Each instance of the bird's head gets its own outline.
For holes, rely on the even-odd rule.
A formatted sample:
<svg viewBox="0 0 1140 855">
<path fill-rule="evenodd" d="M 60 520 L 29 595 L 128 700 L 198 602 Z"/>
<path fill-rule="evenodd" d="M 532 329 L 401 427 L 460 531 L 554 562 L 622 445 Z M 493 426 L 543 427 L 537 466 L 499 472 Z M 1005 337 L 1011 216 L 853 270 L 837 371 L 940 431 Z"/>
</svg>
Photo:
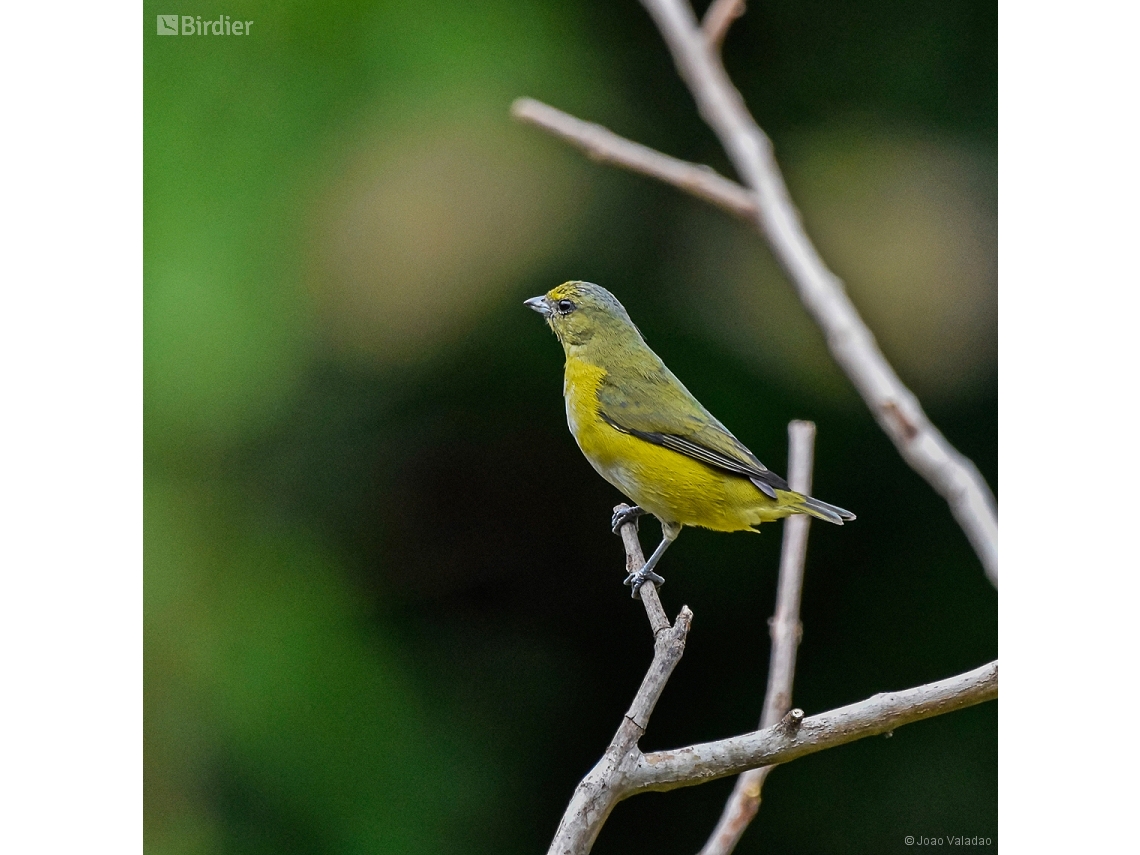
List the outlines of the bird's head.
<svg viewBox="0 0 1140 855">
<path fill-rule="evenodd" d="M 585 345 L 593 339 L 599 338 L 618 343 L 632 336 L 640 341 L 641 335 L 620 302 L 606 289 L 595 284 L 579 281 L 569 281 L 555 287 L 545 294 L 525 301 L 525 305 L 543 315 L 564 347 Z"/>
</svg>

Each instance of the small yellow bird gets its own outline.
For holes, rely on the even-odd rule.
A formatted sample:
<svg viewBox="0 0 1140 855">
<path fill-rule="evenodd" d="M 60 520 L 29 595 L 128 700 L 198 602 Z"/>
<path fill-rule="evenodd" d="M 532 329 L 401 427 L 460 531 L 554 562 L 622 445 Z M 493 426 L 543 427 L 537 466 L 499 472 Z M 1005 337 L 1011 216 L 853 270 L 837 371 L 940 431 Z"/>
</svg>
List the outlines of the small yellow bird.
<svg viewBox="0 0 1140 855">
<path fill-rule="evenodd" d="M 622 305 L 608 290 L 591 283 L 571 280 L 524 304 L 544 316 L 564 348 L 566 356 L 564 390 L 569 428 L 585 457 L 601 475 L 637 505 L 612 517 L 613 530 L 647 512 L 659 518 L 664 537 L 643 568 L 626 579 L 636 597 L 644 581 L 664 582 L 653 569 L 686 524 L 721 531 L 755 531 L 760 524 L 795 514 L 804 514 L 839 525 L 856 518 L 851 512 L 790 490 L 786 481 L 766 468 L 759 459 L 706 410 L 648 346 Z"/>
</svg>

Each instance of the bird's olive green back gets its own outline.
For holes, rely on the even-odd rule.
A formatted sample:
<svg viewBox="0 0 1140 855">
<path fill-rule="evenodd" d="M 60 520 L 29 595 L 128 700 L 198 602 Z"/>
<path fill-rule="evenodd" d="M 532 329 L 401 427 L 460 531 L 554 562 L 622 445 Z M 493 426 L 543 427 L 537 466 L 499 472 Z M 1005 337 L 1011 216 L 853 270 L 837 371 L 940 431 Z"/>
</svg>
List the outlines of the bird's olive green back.
<svg viewBox="0 0 1140 855">
<path fill-rule="evenodd" d="M 766 473 L 767 469 L 752 452 L 700 404 L 697 400 L 647 346 L 642 346 L 658 364 L 653 371 L 608 371 L 598 390 L 598 399 L 603 416 L 620 428 L 635 434 L 657 434 L 680 438 L 715 453 L 709 458 L 680 449 L 676 449 L 715 465 L 715 455 L 723 456 L 751 473 Z"/>
</svg>

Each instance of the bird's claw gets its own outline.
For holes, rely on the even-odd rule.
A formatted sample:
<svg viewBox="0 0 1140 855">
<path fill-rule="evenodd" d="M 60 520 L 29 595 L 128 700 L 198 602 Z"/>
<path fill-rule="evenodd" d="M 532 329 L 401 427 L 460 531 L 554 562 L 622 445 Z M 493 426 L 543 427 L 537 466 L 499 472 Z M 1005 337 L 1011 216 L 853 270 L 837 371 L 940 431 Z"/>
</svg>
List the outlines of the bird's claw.
<svg viewBox="0 0 1140 855">
<path fill-rule="evenodd" d="M 642 509 L 636 505 L 631 507 L 627 507 L 619 511 L 615 511 L 611 519 L 611 527 L 614 534 L 620 534 L 620 530 L 622 526 L 633 521 L 636 530 L 638 518 L 647 513 Z"/>
<path fill-rule="evenodd" d="M 633 586 L 631 596 L 636 599 L 639 598 L 639 592 L 641 587 L 648 581 L 653 582 L 656 587 L 660 587 L 665 583 L 663 577 L 650 569 L 647 573 L 644 567 L 640 570 L 629 574 L 622 584 Z"/>
</svg>

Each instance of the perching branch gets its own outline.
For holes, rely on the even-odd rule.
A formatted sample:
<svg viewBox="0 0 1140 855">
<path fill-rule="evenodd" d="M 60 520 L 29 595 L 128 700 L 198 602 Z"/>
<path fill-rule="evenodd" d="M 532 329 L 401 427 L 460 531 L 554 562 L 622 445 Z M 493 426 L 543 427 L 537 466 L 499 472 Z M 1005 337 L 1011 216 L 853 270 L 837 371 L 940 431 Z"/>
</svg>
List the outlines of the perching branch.
<svg viewBox="0 0 1140 855">
<path fill-rule="evenodd" d="M 802 636 L 802 626 L 799 617 L 804 568 L 811 517 L 804 515 L 794 515 L 784 520 L 781 558 L 774 615 L 769 622 L 771 648 L 767 687 L 759 727 L 763 729 L 776 725 L 790 711 L 797 650 Z M 744 772 L 738 779 L 716 826 L 699 855 L 729 855 L 758 811 L 761 790 L 768 775 L 774 767 L 766 766 Z M 788 483 L 791 489 L 806 495 L 811 494 L 815 425 L 808 421 L 793 421 L 788 425 L 789 441 Z"/>
<path fill-rule="evenodd" d="M 673 670 L 682 656 L 692 616 L 687 606 L 683 608 L 671 627 L 661 604 L 654 584 L 648 580 L 639 590 L 654 636 L 654 657 L 633 702 L 601 759 L 579 784 L 563 816 L 549 850 L 549 855 L 582 855 L 589 852 L 602 826 L 621 797 L 620 782 L 633 764 L 642 756 L 637 744 Z M 645 560 L 637 535 L 637 525 L 634 521 L 625 524 L 620 530 L 627 555 L 627 572 L 634 572 L 644 566 Z M 627 505 L 618 505 L 614 512 L 626 509 Z"/>
<path fill-rule="evenodd" d="M 823 331 L 831 353 L 863 397 L 877 422 L 892 440 L 903 457 L 946 501 L 979 557 L 988 578 L 996 587 L 998 579 L 996 504 L 992 493 L 974 464 L 954 448 L 932 424 L 916 398 L 892 369 L 836 276 L 825 265 L 804 230 L 774 158 L 772 143 L 753 119 L 688 4 L 682 0 L 641 0 L 662 33 L 680 74 L 695 97 L 701 115 L 719 137 L 743 182 L 744 188 L 706 168 L 676 160 L 529 100 L 517 100 L 511 110 L 516 117 L 552 131 L 582 147 L 595 159 L 612 162 L 674 184 L 749 219 L 769 244 L 807 310 Z M 741 205 L 741 192 L 753 202 L 751 206 Z"/>
<path fill-rule="evenodd" d="M 683 653 L 693 613 L 685 606 L 671 627 L 652 583 L 645 583 L 640 592 L 654 635 L 654 656 L 635 698 L 603 756 L 577 787 L 555 834 L 547 855 L 586 855 L 617 802 L 643 791 L 674 789 L 792 760 L 805 755 L 891 730 L 906 724 L 961 709 L 997 697 L 997 661 L 956 677 L 899 692 L 880 694 L 858 703 L 806 719 L 801 710 L 790 710 L 776 725 L 748 734 L 670 751 L 643 754 L 637 744 L 672 672 Z M 620 530 L 627 553 L 627 573 L 645 565 L 634 522 L 629 522 Z"/>
<path fill-rule="evenodd" d="M 644 605 L 655 640 L 662 631 L 670 628 L 668 618 L 660 601 L 656 586 L 651 580 L 647 580 L 637 592 Z M 635 573 L 644 566 L 645 560 L 638 536 L 638 526 L 636 520 L 622 526 L 619 531 L 626 554 L 626 575 Z M 629 510 L 629 506 L 623 503 L 615 507 L 614 512 Z M 684 607 L 682 614 L 688 609 Z"/>
</svg>

